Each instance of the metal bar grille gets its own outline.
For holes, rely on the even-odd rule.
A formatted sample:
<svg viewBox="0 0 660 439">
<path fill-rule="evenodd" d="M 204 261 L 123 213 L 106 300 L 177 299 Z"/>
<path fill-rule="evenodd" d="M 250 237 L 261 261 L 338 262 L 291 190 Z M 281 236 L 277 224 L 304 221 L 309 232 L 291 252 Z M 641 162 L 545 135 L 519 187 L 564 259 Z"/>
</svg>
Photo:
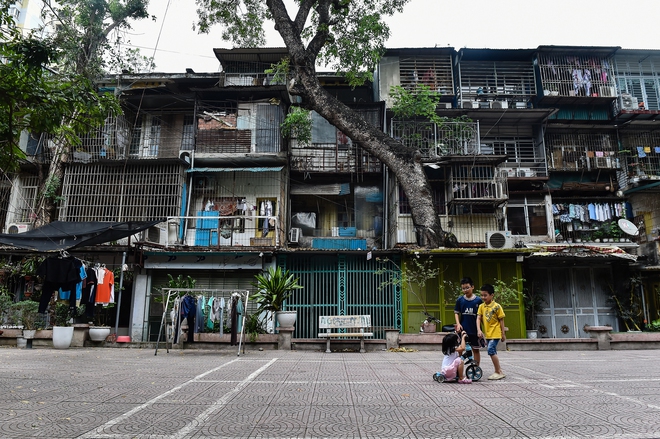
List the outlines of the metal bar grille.
<svg viewBox="0 0 660 439">
<path fill-rule="evenodd" d="M 507 181 L 505 176 L 495 174 L 495 168 L 491 166 L 453 165 L 452 170 L 451 178 L 449 183 L 451 192 L 450 201 L 454 202 L 463 203 L 473 201 L 499 200 L 503 201 L 508 198 L 508 188 Z"/>
<path fill-rule="evenodd" d="M 582 170 L 605 169 L 616 169 L 620 166 L 617 157 L 617 142 L 615 134 L 610 134 L 602 133 L 547 133 L 545 142 L 551 157 L 549 168 L 556 170 Z"/>
<path fill-rule="evenodd" d="M 442 56 L 422 56 L 404 57 L 400 58 L 399 63 L 400 85 L 407 89 L 413 89 L 419 84 L 427 85 L 432 90 L 437 91 L 446 96 L 455 94 L 453 76 L 452 61 L 450 55 Z"/>
<path fill-rule="evenodd" d="M 381 284 L 386 280 L 386 275 L 379 275 L 375 273 L 381 266 L 374 259 L 367 261 L 365 257 L 315 255 L 306 257 L 291 255 L 286 258 L 286 268 L 299 278 L 304 289 L 287 301 L 286 308 L 298 311 L 299 323 L 294 334 L 296 338 L 316 338 L 318 333 L 318 317 L 326 315 L 338 315 L 367 314 L 372 316 L 375 338 L 385 338 L 383 328 L 401 328 L 401 295 L 399 290 L 391 285 L 380 289 Z"/>
<path fill-rule="evenodd" d="M 600 96 L 611 97 L 616 96 L 616 87 L 614 73 L 610 58 L 602 58 L 590 56 L 555 55 L 541 54 L 539 58 L 539 65 L 541 80 L 545 94 L 549 95 L 585 97 L 592 96 Z"/>
<path fill-rule="evenodd" d="M 505 172 L 507 177 L 532 177 L 547 176 L 546 158 L 542 145 L 538 146 L 532 138 L 518 137 L 497 137 L 489 139 L 484 139 L 481 143 L 481 149 L 482 153 L 488 152 L 497 155 L 507 155 L 507 160 L 499 166 L 501 172 Z"/>
<path fill-rule="evenodd" d="M 63 185 L 63 193 L 64 201 L 60 209 L 60 219 L 66 221 L 132 221 L 147 220 L 177 215 L 180 209 L 181 195 L 184 179 L 182 168 L 178 165 L 172 164 L 165 165 L 161 164 L 150 165 L 146 164 L 121 166 L 106 166 L 99 164 L 91 165 L 73 165 L 67 168 Z"/>
<path fill-rule="evenodd" d="M 406 146 L 418 149 L 424 157 L 439 157 L 447 155 L 470 155 L 482 153 L 480 149 L 479 128 L 478 122 L 446 122 L 441 125 L 437 125 L 431 122 L 420 120 L 392 120 L 391 129 L 391 135 L 402 142 Z"/>
<path fill-rule="evenodd" d="M 660 132 L 646 132 L 626 132 L 621 134 L 622 149 L 619 153 L 621 164 L 622 173 L 627 177 L 626 185 L 642 180 L 660 180 Z"/>
<path fill-rule="evenodd" d="M 502 61 L 461 61 L 461 98 L 468 99 L 489 99 L 506 98 L 512 100 L 526 101 L 537 94 L 533 66 L 531 62 Z"/>
</svg>

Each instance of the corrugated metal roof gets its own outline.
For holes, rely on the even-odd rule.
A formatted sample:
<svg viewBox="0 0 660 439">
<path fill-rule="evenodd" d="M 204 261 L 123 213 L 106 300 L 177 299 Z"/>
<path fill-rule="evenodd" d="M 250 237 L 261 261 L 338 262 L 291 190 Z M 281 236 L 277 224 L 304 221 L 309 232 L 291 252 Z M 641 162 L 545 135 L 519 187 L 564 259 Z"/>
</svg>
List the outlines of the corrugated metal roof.
<svg viewBox="0 0 660 439">
<path fill-rule="evenodd" d="M 278 167 L 259 167 L 237 168 L 197 168 L 189 169 L 185 172 L 192 173 L 205 173 L 228 172 L 279 172 L 283 170 L 282 166 Z"/>
</svg>

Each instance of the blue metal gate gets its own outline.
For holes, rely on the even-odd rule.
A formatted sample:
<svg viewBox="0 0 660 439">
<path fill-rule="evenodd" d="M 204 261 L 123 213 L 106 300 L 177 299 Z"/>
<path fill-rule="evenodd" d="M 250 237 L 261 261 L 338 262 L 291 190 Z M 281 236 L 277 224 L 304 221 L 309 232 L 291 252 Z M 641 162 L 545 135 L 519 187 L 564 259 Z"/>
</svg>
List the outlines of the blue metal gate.
<svg viewBox="0 0 660 439">
<path fill-rule="evenodd" d="M 402 301 L 400 288 L 395 285 L 381 286 L 388 278 L 388 274 L 378 274 L 377 270 L 382 267 L 375 259 L 367 260 L 364 255 L 338 255 L 307 254 L 278 256 L 278 265 L 287 269 L 298 278 L 304 289 L 296 293 L 286 302 L 286 310 L 298 310 L 298 317 L 294 338 L 316 338 L 318 334 L 318 324 L 319 316 L 330 315 L 371 315 L 375 338 L 385 339 L 384 328 L 402 328 Z"/>
</svg>

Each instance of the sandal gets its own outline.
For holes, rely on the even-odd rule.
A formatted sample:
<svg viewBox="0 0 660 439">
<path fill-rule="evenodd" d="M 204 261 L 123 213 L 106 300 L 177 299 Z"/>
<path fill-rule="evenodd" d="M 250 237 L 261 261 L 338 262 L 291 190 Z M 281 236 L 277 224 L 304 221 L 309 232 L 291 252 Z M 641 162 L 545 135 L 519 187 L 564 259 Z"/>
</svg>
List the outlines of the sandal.
<svg viewBox="0 0 660 439">
<path fill-rule="evenodd" d="M 459 380 L 458 383 L 461 384 L 471 384 L 472 382 L 472 380 L 467 378 L 466 378 Z"/>
</svg>

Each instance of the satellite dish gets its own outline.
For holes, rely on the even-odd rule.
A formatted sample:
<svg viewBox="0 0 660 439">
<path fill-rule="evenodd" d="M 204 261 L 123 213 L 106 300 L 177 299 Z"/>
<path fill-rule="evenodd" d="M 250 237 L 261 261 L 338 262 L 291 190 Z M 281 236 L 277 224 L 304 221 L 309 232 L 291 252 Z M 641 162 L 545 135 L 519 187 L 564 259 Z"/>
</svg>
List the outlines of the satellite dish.
<svg viewBox="0 0 660 439">
<path fill-rule="evenodd" d="M 637 227 L 634 223 L 625 219 L 621 219 L 619 220 L 618 221 L 618 225 L 622 231 L 629 235 L 636 236 L 640 233 Z"/>
</svg>

